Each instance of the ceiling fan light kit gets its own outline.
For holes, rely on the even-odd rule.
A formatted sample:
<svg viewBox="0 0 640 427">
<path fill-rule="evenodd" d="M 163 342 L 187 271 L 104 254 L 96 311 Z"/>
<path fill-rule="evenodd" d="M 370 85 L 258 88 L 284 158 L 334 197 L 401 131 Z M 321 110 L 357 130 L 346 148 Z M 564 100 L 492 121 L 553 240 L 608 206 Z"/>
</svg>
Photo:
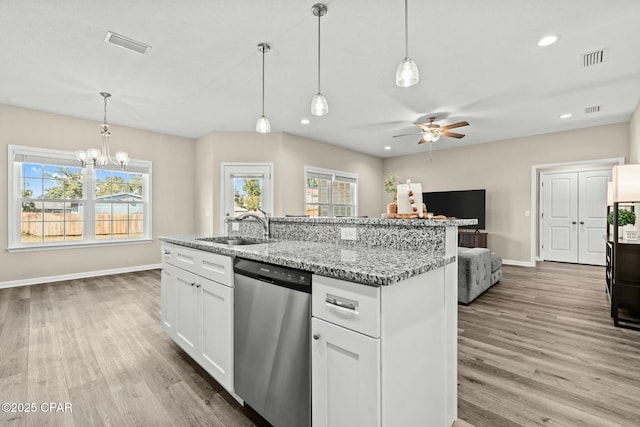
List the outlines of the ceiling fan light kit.
<svg viewBox="0 0 640 427">
<path fill-rule="evenodd" d="M 320 54 L 321 50 L 320 37 L 320 18 L 326 14 L 328 10 L 326 4 L 318 3 L 313 5 L 312 9 L 313 15 L 318 17 L 318 92 L 313 98 L 311 104 L 311 114 L 315 116 L 322 116 L 328 114 L 328 102 L 321 92 L 320 85 Z"/>
<path fill-rule="evenodd" d="M 396 85 L 400 87 L 409 87 L 419 83 L 419 71 L 417 65 L 408 55 L 408 0 L 405 0 L 405 56 L 398 66 L 396 73 Z"/>
<path fill-rule="evenodd" d="M 265 53 L 270 52 L 270 45 L 267 43 L 259 43 L 257 46 L 259 51 L 262 53 L 262 115 L 258 120 L 256 124 L 256 132 L 261 133 L 271 133 L 271 128 L 269 120 L 266 117 L 264 113 L 264 104 L 265 94 L 264 96 L 265 88 Z"/>
</svg>

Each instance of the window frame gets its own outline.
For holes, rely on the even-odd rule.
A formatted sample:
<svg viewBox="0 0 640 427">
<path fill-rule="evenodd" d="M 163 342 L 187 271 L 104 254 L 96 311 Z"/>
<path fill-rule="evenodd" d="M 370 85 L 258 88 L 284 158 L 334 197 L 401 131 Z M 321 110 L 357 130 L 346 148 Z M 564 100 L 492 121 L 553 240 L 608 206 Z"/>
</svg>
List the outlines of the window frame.
<svg viewBox="0 0 640 427">
<path fill-rule="evenodd" d="M 353 210 L 352 216 L 354 217 L 358 216 L 358 174 L 355 173 L 304 165 L 304 183 L 303 187 L 304 195 L 304 212 L 307 213 L 307 206 L 327 205 L 329 210 L 330 216 L 325 217 L 319 216 L 316 218 L 336 218 L 334 211 L 334 206 L 352 206 Z M 307 203 L 307 180 L 310 175 L 314 175 L 331 176 L 331 180 L 328 187 L 329 197 L 329 203 Z M 334 203 L 333 198 L 333 185 L 335 181 L 342 182 L 350 182 L 354 184 L 352 197 L 353 199 L 353 203 L 349 205 L 338 203 Z M 338 178 L 343 178 L 342 180 Z"/>
<path fill-rule="evenodd" d="M 95 175 L 96 168 L 89 164 L 82 170 L 83 198 L 78 200 L 83 204 L 83 240 L 68 240 L 50 242 L 22 243 L 21 238 L 22 186 L 21 182 L 22 172 L 22 164 L 29 162 L 28 157 L 50 160 L 50 165 L 57 165 L 56 161 L 60 162 L 60 166 L 74 165 L 75 168 L 80 166 L 74 152 L 59 150 L 13 145 L 8 145 L 8 181 L 7 204 L 8 213 L 7 220 L 8 237 L 7 250 L 11 252 L 65 249 L 76 247 L 99 247 L 115 245 L 147 243 L 153 241 L 152 230 L 152 162 L 144 160 L 130 160 L 125 172 L 141 173 L 143 177 L 143 233 L 142 237 L 112 238 L 96 238 L 95 231 L 96 220 L 95 215 L 95 209 L 97 201 L 95 190 L 96 186 Z M 120 171 L 118 166 L 104 168 L 108 170 Z M 18 156 L 25 156 L 28 160 L 18 160 Z"/>
</svg>

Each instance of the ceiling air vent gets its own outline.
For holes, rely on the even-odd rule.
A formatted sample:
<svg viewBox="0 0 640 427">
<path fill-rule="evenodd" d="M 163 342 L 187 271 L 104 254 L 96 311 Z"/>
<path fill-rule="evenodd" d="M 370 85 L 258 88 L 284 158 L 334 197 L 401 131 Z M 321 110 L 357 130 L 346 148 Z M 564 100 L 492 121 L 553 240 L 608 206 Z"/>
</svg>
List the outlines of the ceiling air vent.
<svg viewBox="0 0 640 427">
<path fill-rule="evenodd" d="M 585 114 L 588 114 L 600 112 L 600 106 L 593 106 L 585 108 Z"/>
<path fill-rule="evenodd" d="M 598 50 L 582 54 L 581 60 L 583 68 L 589 67 L 600 64 L 605 61 L 606 49 L 600 49 Z"/>
<path fill-rule="evenodd" d="M 143 55 L 147 53 L 151 47 L 151 46 L 124 36 L 108 31 L 104 41 L 110 44 L 116 45 L 123 48 L 130 50 Z"/>
</svg>

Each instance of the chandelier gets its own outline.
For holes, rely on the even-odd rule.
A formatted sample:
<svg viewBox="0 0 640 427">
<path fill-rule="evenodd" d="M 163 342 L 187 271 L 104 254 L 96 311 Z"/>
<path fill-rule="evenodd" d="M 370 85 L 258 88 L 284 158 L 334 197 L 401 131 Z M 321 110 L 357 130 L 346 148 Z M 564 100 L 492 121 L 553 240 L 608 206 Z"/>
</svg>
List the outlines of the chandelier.
<svg viewBox="0 0 640 427">
<path fill-rule="evenodd" d="M 112 94 L 105 92 L 100 92 L 100 94 L 104 100 L 104 119 L 100 132 L 102 144 L 100 149 L 96 148 L 90 148 L 85 151 L 76 151 L 75 153 L 76 157 L 80 162 L 83 168 L 90 162 L 94 165 L 102 168 L 110 163 L 118 165 L 123 171 L 129 162 L 129 157 L 127 152 L 121 151 L 116 151 L 115 156 L 115 160 L 111 158 L 110 151 L 109 140 L 111 135 L 109 129 L 109 125 L 107 122 L 107 100 Z"/>
</svg>

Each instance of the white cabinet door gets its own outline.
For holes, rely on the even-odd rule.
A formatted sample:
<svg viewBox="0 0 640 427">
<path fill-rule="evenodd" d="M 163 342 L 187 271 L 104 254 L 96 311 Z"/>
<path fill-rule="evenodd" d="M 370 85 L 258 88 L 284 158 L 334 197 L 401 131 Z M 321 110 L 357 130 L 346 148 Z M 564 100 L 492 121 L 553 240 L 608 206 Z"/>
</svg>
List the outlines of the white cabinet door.
<svg viewBox="0 0 640 427">
<path fill-rule="evenodd" d="M 199 361 L 202 367 L 218 381 L 227 391 L 233 391 L 233 374 L 232 370 L 233 350 L 233 289 L 210 280 L 200 279 L 196 286 L 199 291 L 198 309 L 201 320 L 200 325 L 200 336 Z"/>
<path fill-rule="evenodd" d="M 192 358 L 197 359 L 198 332 L 199 330 L 199 314 L 197 309 L 198 303 L 198 288 L 196 288 L 196 283 L 203 278 L 181 269 L 176 269 L 176 294 L 177 306 L 176 333 L 175 340 Z"/>
<path fill-rule="evenodd" d="M 175 339 L 176 335 L 175 327 L 177 318 L 176 277 L 176 268 L 163 262 L 161 277 L 161 327 L 169 336 Z"/>
<path fill-rule="evenodd" d="M 312 317 L 312 426 L 317 427 L 375 427 L 380 425 L 380 340 L 372 338 Z"/>
</svg>

